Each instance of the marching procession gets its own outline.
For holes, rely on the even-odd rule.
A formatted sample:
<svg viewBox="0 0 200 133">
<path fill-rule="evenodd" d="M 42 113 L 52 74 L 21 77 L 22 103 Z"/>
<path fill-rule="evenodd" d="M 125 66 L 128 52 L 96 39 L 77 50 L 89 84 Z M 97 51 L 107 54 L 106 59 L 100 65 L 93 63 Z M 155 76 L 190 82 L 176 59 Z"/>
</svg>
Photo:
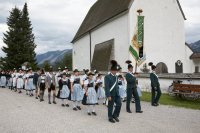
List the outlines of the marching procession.
<svg viewBox="0 0 200 133">
<path fill-rule="evenodd" d="M 34 73 L 31 67 L 25 70 L 20 68 L 7 71 L 2 70 L 0 74 L 0 84 L 1 88 L 8 88 L 12 91 L 16 92 L 20 94 L 24 90 L 27 96 L 33 97 L 33 96 L 41 102 L 45 101 L 44 97 L 45 91 L 47 91 L 48 97 L 48 104 L 57 104 L 58 100 L 61 102 L 61 107 L 71 107 L 75 111 L 79 111 L 83 108 L 80 106 L 87 106 L 87 113 L 90 117 L 92 115 L 97 116 L 97 106 L 101 104 L 107 106 L 108 110 L 108 120 L 112 123 L 119 122 L 119 118 L 122 102 L 126 102 L 126 109 L 127 113 L 132 113 L 130 106 L 131 102 L 135 103 L 135 113 L 143 113 L 140 102 L 141 92 L 141 88 L 138 84 L 137 73 L 133 73 L 133 66 L 129 60 L 125 62 L 127 65 L 127 74 L 122 73 L 122 69 L 118 63 L 114 60 L 110 61 L 111 65 L 110 72 L 104 77 L 101 73 L 96 70 L 91 72 L 89 69 L 83 69 L 84 75 L 81 75 L 78 69 L 74 69 L 72 74 L 70 73 L 68 67 L 62 69 L 60 68 L 56 71 L 54 71 L 52 66 L 48 72 L 43 69 L 37 69 Z M 158 77 L 155 72 L 156 66 L 153 65 L 153 63 L 149 63 L 149 65 L 152 69 L 150 76 L 152 91 L 152 106 L 159 106 L 159 101 L 161 94 L 160 86 Z"/>
</svg>

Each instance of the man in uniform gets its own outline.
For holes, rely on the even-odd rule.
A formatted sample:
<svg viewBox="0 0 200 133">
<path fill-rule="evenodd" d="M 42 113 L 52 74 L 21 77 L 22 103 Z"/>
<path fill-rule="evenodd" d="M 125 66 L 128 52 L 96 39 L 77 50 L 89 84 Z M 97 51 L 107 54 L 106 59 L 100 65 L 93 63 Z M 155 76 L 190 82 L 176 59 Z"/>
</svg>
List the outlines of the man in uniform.
<svg viewBox="0 0 200 133">
<path fill-rule="evenodd" d="M 140 99 L 137 91 L 136 82 L 136 78 L 133 73 L 133 66 L 130 64 L 133 62 L 129 61 L 126 61 L 126 62 L 128 65 L 128 71 L 126 75 L 125 76 L 127 83 L 127 97 L 126 110 L 128 113 L 132 113 L 130 109 L 130 104 L 132 96 L 133 93 L 135 99 L 135 103 L 136 113 L 141 113 L 144 111 L 141 111 Z"/>
<path fill-rule="evenodd" d="M 149 65 L 150 67 L 151 65 L 152 72 L 150 74 L 150 78 L 152 90 L 152 98 L 151 102 L 152 106 L 159 106 L 159 105 L 158 103 L 160 98 L 162 94 L 160 87 L 159 79 L 157 75 L 156 74 L 155 69 L 156 71 L 156 66 L 152 64 L 154 63 L 150 62 Z"/>
<path fill-rule="evenodd" d="M 111 67 L 110 72 L 107 76 L 106 74 L 104 81 L 105 79 L 105 88 L 106 96 L 108 100 L 108 114 L 109 122 L 113 123 L 118 122 L 119 122 L 119 119 L 118 118 L 120 113 L 121 107 L 121 99 L 119 93 L 118 78 L 116 74 L 118 71 L 118 65 L 116 61 L 114 60 L 111 61 L 112 66 Z M 114 102 L 116 104 L 114 112 L 113 111 Z"/>
</svg>

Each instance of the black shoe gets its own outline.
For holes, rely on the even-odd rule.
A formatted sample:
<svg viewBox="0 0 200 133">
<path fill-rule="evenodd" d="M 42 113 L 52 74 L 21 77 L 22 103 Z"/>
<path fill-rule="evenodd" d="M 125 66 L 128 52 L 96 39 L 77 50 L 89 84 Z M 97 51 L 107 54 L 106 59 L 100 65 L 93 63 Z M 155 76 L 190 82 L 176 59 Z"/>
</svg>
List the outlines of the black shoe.
<svg viewBox="0 0 200 133">
<path fill-rule="evenodd" d="M 93 115 L 97 116 L 96 112 L 92 112 Z"/>
<path fill-rule="evenodd" d="M 114 123 L 116 122 L 111 118 L 110 120 L 109 118 L 109 122 Z"/>
<path fill-rule="evenodd" d="M 126 102 L 125 98 L 122 102 Z"/>
<path fill-rule="evenodd" d="M 54 104 L 57 104 L 56 101 L 53 101 Z"/>
<path fill-rule="evenodd" d="M 23 92 L 21 91 L 19 91 L 19 94 Z"/>
<path fill-rule="evenodd" d="M 66 105 L 62 104 L 60 105 L 63 107 Z"/>
<path fill-rule="evenodd" d="M 132 113 L 132 111 L 130 110 L 126 111 L 129 113 Z"/>
<path fill-rule="evenodd" d="M 99 103 L 96 103 L 96 105 L 99 105 Z"/>
<path fill-rule="evenodd" d="M 72 109 L 75 111 L 77 111 L 77 108 L 75 107 Z"/>
<path fill-rule="evenodd" d="M 38 99 L 38 97 L 34 97 L 37 99 Z"/>
<path fill-rule="evenodd" d="M 132 103 L 135 103 L 135 101 L 132 101 Z"/>
<path fill-rule="evenodd" d="M 143 111 L 139 110 L 141 111 L 136 111 L 136 113 L 143 113 Z"/>
<path fill-rule="evenodd" d="M 65 104 L 66 107 L 69 107 L 69 104 Z"/>
<path fill-rule="evenodd" d="M 91 116 L 91 114 L 92 113 L 88 112 L 88 115 Z"/>
<path fill-rule="evenodd" d="M 79 106 L 77 106 L 77 109 L 81 110 L 81 107 Z"/>
<path fill-rule="evenodd" d="M 50 100 L 48 103 L 51 104 Z"/>
<path fill-rule="evenodd" d="M 45 100 L 41 99 L 40 98 L 40 102 L 43 102 Z"/>
<path fill-rule="evenodd" d="M 113 119 L 117 122 L 119 122 L 119 119 L 117 117 L 113 117 Z"/>
<path fill-rule="evenodd" d="M 153 103 L 152 106 L 156 106 L 155 107 L 159 105 L 155 104 L 157 103 Z"/>
</svg>

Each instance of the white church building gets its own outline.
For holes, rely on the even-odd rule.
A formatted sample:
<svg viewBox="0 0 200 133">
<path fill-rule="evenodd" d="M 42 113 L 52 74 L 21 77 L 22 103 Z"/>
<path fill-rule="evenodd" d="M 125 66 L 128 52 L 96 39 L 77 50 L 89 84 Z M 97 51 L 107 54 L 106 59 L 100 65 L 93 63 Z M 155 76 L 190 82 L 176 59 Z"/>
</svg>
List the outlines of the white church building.
<svg viewBox="0 0 200 133">
<path fill-rule="evenodd" d="M 185 33 L 184 22 L 186 18 L 179 2 L 179 0 L 97 0 L 97 2 L 93 5 L 89 11 L 72 41 L 73 45 L 73 68 L 84 69 L 96 69 L 100 71 L 109 71 L 109 60 L 115 59 L 121 66 L 123 71 L 127 71 L 127 64 L 124 63 L 128 59 L 132 61 L 135 66 L 134 60 L 129 51 L 129 47 L 132 43 L 132 39 L 134 35 L 137 23 L 138 9 L 142 9 L 142 16 L 144 16 L 144 25 L 143 52 L 146 56 L 146 60 L 142 63 L 136 71 L 140 72 L 146 63 L 152 62 L 157 66 L 160 73 L 195 73 L 195 63 L 190 56 L 194 53 L 185 42 Z"/>
</svg>

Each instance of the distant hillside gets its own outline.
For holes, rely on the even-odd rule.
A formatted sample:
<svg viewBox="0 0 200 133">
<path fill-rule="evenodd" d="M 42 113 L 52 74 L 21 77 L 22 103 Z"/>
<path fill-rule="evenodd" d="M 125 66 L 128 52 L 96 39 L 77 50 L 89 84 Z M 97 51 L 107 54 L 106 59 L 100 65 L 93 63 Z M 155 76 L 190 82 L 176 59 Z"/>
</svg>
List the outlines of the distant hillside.
<svg viewBox="0 0 200 133">
<path fill-rule="evenodd" d="M 59 51 L 61 50 L 54 51 L 50 51 L 43 54 L 38 54 L 36 57 L 38 64 L 39 65 L 41 65 L 43 62 L 48 60 L 51 64 L 54 64 L 55 62 L 60 60 L 63 59 L 64 55 L 67 54 L 72 54 L 72 50 L 70 49 L 66 49 L 68 50 Z"/>
<path fill-rule="evenodd" d="M 200 40 L 196 42 L 191 44 L 190 45 L 192 49 L 195 53 L 200 53 Z"/>
</svg>

